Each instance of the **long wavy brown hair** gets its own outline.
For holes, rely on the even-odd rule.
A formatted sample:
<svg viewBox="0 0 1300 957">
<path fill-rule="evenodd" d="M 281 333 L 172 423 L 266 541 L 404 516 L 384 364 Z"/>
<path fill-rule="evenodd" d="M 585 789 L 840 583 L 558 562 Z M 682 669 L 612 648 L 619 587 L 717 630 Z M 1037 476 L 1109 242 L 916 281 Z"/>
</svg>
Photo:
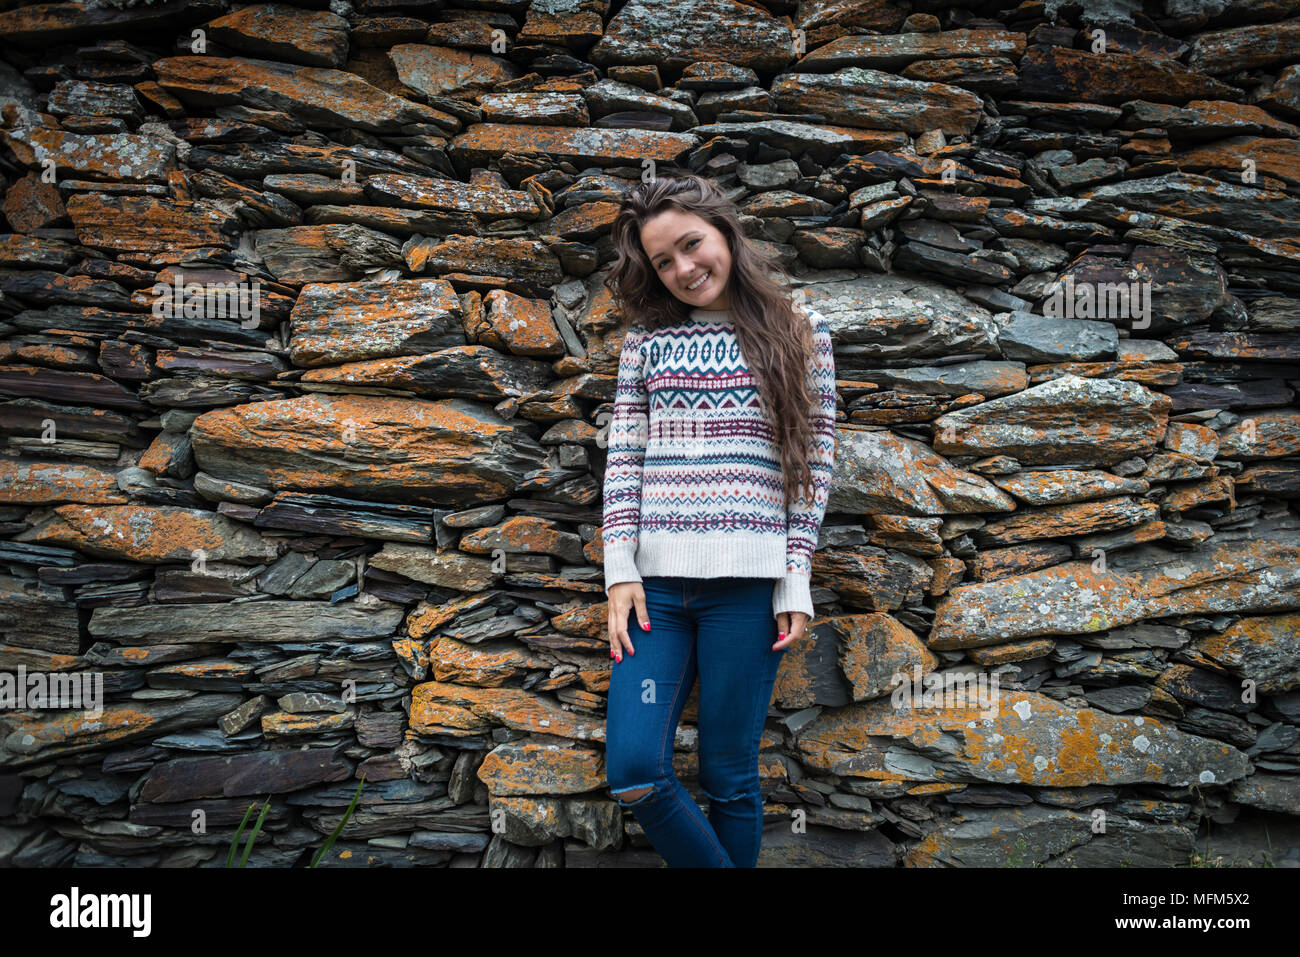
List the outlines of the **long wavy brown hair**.
<svg viewBox="0 0 1300 957">
<path fill-rule="evenodd" d="M 807 462 L 813 436 L 810 412 L 818 403 L 808 372 L 813 346 L 810 321 L 796 310 L 788 286 L 782 286 L 775 278 L 791 279 L 780 263 L 748 241 L 740 225 L 739 210 L 712 181 L 690 174 L 652 179 L 639 184 L 624 198 L 611 228 L 611 238 L 618 255 L 606 282 L 621 314 L 624 335 L 634 325 L 651 331 L 686 321 L 693 307 L 679 300 L 666 289 L 640 243 L 641 228 L 651 219 L 670 208 L 698 216 L 716 227 L 726 237 L 733 265 L 726 286 L 735 333 L 756 383 L 763 411 L 780 453 L 786 509 L 801 490 L 808 501 L 814 498 L 813 477 Z"/>
</svg>

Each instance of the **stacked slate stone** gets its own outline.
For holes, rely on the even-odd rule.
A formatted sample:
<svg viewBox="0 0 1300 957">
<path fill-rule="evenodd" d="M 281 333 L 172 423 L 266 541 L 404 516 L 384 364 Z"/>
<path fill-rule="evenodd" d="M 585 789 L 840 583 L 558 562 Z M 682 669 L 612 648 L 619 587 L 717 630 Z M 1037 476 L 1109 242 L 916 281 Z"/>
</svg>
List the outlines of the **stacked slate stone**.
<svg viewBox="0 0 1300 957">
<path fill-rule="evenodd" d="M 784 659 L 759 757 L 767 815 L 762 864 L 866 866 L 1187 864 L 1211 847 L 1227 864 L 1296 864 L 1300 839 L 1300 411 L 1300 1 L 793 4 L 696 0 L 689 3 L 338 1 L 252 5 L 116 2 L 20 6 L 0 13 L 0 213 L 0 673 L 101 677 L 103 715 L 11 699 L 0 713 L 0 865 L 218 865 L 249 804 L 271 797 L 254 865 L 301 864 L 337 824 L 364 775 L 358 808 L 323 866 L 656 866 L 660 859 L 605 781 L 603 708 L 609 680 L 599 526 L 607 428 L 621 338 L 608 289 L 609 227 L 622 196 L 645 174 L 691 170 L 716 178 L 741 207 L 748 235 L 781 258 L 834 332 L 839 383 L 836 476 L 812 576 L 818 617 Z M 677 734 L 674 770 L 698 797 L 694 693 Z"/>
</svg>

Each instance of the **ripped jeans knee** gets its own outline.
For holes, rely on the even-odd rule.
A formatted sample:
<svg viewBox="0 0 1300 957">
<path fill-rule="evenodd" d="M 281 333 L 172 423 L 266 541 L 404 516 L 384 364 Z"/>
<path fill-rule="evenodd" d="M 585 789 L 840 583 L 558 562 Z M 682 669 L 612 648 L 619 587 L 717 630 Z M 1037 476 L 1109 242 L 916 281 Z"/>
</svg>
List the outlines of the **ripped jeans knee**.
<svg viewBox="0 0 1300 957">
<path fill-rule="evenodd" d="M 636 805 L 649 798 L 654 789 L 654 784 L 649 785 L 639 785 L 610 792 L 622 806 L 628 807 Z"/>
<path fill-rule="evenodd" d="M 717 795 L 701 784 L 701 789 L 704 793 L 712 802 L 719 803 L 725 803 L 748 800 L 753 798 L 755 790 L 753 784 L 745 787 L 737 793 L 725 797 Z"/>
</svg>

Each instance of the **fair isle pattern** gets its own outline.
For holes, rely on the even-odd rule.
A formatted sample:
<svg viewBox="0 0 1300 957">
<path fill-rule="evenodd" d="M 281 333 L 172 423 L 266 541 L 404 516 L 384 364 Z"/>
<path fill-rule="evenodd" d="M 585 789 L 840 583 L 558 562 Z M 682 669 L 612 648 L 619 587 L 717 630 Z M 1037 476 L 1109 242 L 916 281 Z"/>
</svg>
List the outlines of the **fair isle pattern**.
<svg viewBox="0 0 1300 957">
<path fill-rule="evenodd" d="M 814 433 L 808 458 L 815 493 L 811 502 L 801 495 L 786 513 L 779 454 L 728 312 L 696 310 L 681 324 L 653 332 L 634 325 L 627 333 L 620 357 L 614 412 L 610 427 L 604 489 L 603 539 L 607 588 L 621 581 L 640 581 L 642 575 L 701 577 L 764 577 L 776 579 L 772 612 L 799 611 L 813 615 L 809 590 L 811 560 L 828 499 L 834 460 L 835 395 L 833 346 L 827 320 L 814 310 L 805 310 L 813 327 L 813 356 L 808 372 L 817 406 L 809 411 Z"/>
</svg>

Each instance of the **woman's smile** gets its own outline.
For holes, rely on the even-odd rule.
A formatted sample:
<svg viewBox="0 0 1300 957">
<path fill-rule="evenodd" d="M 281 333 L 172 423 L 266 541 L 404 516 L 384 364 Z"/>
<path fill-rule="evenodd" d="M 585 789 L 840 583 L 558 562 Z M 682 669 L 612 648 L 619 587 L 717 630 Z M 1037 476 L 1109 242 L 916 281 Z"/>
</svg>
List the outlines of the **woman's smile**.
<svg viewBox="0 0 1300 957">
<path fill-rule="evenodd" d="M 687 291 L 694 291 L 702 286 L 704 282 L 708 279 L 711 274 L 711 271 L 705 271 L 707 272 L 693 283 L 687 286 Z"/>
</svg>

